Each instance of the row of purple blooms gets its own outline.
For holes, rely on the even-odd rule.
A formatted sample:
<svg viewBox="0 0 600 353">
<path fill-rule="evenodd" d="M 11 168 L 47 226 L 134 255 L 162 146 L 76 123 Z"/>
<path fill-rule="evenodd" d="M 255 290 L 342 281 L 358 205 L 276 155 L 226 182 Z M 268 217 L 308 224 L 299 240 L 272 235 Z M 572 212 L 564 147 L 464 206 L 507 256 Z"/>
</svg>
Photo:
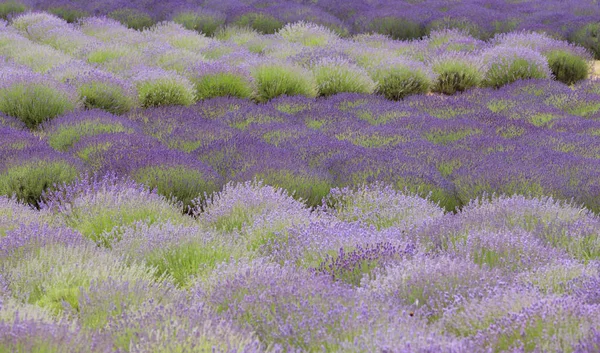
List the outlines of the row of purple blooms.
<svg viewBox="0 0 600 353">
<path fill-rule="evenodd" d="M 286 24 L 303 20 L 323 24 L 341 33 L 377 32 L 407 39 L 420 37 L 433 28 L 458 28 L 465 29 L 482 38 L 489 38 L 495 33 L 522 29 L 548 32 L 563 38 L 582 39 L 591 47 L 598 45 L 592 41 L 600 13 L 593 0 L 550 1 L 532 0 L 515 2 L 492 0 L 481 1 L 469 0 L 454 2 L 437 0 L 409 1 L 349 1 L 330 0 L 308 1 L 242 1 L 238 0 L 216 1 L 211 0 L 201 1 L 96 1 L 84 2 L 69 0 L 38 1 L 32 0 L 18 0 L 28 8 L 53 12 L 72 20 L 82 16 L 111 15 L 133 25 L 149 25 L 159 21 L 177 19 L 182 13 L 197 21 L 201 29 L 227 24 L 250 25 L 267 32 L 277 30 Z"/>
<path fill-rule="evenodd" d="M 73 113 L 47 122 L 34 134 L 24 130 L 21 122 L 9 117 L 2 117 L 3 132 L 0 136 L 1 180 L 20 180 L 14 169 L 35 160 L 64 161 L 74 167 L 70 179 L 81 173 L 101 173 L 112 172 L 131 177 L 187 204 L 200 194 L 213 192 L 229 181 L 242 181 L 259 178 L 270 184 L 283 187 L 313 205 L 319 204 L 331 187 L 356 186 L 377 181 L 430 196 L 450 211 L 484 194 L 512 194 L 551 195 L 559 199 L 572 200 L 598 212 L 600 155 L 599 87 L 597 81 L 587 81 L 572 88 L 553 81 L 518 81 L 499 90 L 486 89 L 455 96 L 415 96 L 400 102 L 388 101 L 377 96 L 344 94 L 316 100 L 302 97 L 283 97 L 258 105 L 240 99 L 222 98 L 207 100 L 189 107 L 162 107 L 136 111 L 120 117 L 96 110 Z M 18 192 L 18 183 L 3 190 L 4 195 Z M 63 179 L 46 180 L 45 188 Z"/>
</svg>

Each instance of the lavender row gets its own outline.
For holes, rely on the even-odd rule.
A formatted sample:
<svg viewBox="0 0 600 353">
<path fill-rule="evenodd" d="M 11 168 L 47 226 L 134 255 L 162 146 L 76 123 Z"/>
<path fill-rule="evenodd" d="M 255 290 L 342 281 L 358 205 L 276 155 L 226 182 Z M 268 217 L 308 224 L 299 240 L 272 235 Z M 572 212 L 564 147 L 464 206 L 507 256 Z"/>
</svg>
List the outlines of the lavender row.
<svg viewBox="0 0 600 353">
<path fill-rule="evenodd" d="M 188 209 L 197 196 L 207 197 L 230 181 L 242 182 L 255 179 L 283 188 L 312 206 L 319 205 L 333 187 L 351 187 L 378 182 L 392 185 L 397 190 L 408 190 L 430 198 L 449 211 L 462 207 L 473 199 L 494 194 L 548 196 L 581 204 L 597 213 L 600 209 L 599 194 L 600 149 L 597 141 L 600 130 L 600 90 L 597 81 L 587 81 L 572 88 L 553 81 L 533 81 L 516 82 L 501 89 L 474 90 L 470 93 L 451 97 L 417 96 L 394 102 L 370 95 L 343 94 L 317 100 L 300 97 L 283 97 L 258 105 L 234 98 L 211 99 L 189 107 L 162 107 L 134 111 L 126 116 L 117 116 L 98 110 L 71 113 L 45 123 L 34 133 L 24 130 L 21 121 L 7 117 L 1 118 L 0 151 L 0 191 L 5 195 L 16 193 L 20 199 L 36 205 L 43 191 L 55 183 L 70 182 L 78 175 L 116 173 L 157 189 L 160 194 L 177 199 Z"/>
<path fill-rule="evenodd" d="M 381 95 L 391 100 L 400 100 L 412 95 L 432 92 L 449 95 L 479 87 L 499 87 L 521 79 L 553 79 L 572 85 L 590 76 L 592 57 L 585 49 L 535 32 L 522 32 L 498 35 L 486 42 L 474 38 L 466 32 L 457 30 L 440 30 L 419 41 L 397 41 L 381 35 L 360 35 L 347 39 L 322 26 L 301 22 L 287 25 L 272 35 L 262 35 L 252 29 L 229 27 L 223 30 L 218 38 L 210 38 L 171 22 L 163 22 L 141 32 L 129 29 L 117 22 L 106 18 L 90 17 L 75 25 L 47 13 L 28 13 L 14 18 L 10 24 L 0 22 L 0 72 L 3 81 L 0 90 L 0 111 L 23 120 L 30 128 L 65 112 L 87 108 L 100 108 L 115 114 L 123 114 L 134 108 L 173 105 L 188 106 L 199 100 L 224 96 L 253 99 L 258 102 L 264 102 L 282 95 L 299 95 L 308 97 L 327 96 L 343 92 Z"/>
<path fill-rule="evenodd" d="M 180 206 L 142 185 L 111 175 L 80 179 L 47 195 L 39 210 L 0 196 L 0 347 L 3 351 L 136 352 L 176 351 L 181 352 L 365 352 L 382 351 L 405 352 L 591 352 L 598 349 L 600 324 L 599 294 L 600 218 L 582 207 L 548 198 L 504 197 L 473 201 L 457 214 L 447 213 L 431 201 L 381 184 L 333 190 L 325 206 L 311 210 L 284 191 L 258 182 L 230 184 L 209 200 L 195 199 L 192 216 L 182 215 Z"/>
<path fill-rule="evenodd" d="M 436 29 L 445 28 L 456 28 L 464 30 L 482 39 L 491 38 L 494 34 L 518 30 L 542 31 L 580 44 L 598 53 L 599 49 L 596 37 L 600 12 L 592 0 L 578 1 L 546 1 L 532 0 L 516 2 L 492 1 L 464 1 L 451 3 L 439 0 L 403 1 L 354 1 L 341 3 L 336 0 L 306 1 L 147 1 L 118 1 L 84 2 L 64 0 L 43 2 L 26 0 L 22 1 L 8 0 L 0 5 L 0 17 L 10 18 L 29 9 L 48 11 L 72 22 L 85 17 L 104 15 L 120 21 L 131 28 L 142 29 L 164 20 L 172 20 L 204 33 L 213 34 L 225 25 L 247 26 L 267 34 L 274 33 L 289 23 L 307 21 L 326 26 L 343 35 L 370 32 L 389 35 L 397 39 L 411 39 L 421 37 Z"/>
</svg>

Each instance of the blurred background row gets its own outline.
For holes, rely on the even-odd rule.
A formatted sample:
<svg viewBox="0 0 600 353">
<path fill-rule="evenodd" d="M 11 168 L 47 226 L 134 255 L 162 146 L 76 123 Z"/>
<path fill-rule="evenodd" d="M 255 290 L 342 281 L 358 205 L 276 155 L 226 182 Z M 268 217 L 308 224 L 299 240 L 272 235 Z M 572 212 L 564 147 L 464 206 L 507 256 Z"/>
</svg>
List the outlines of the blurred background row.
<svg viewBox="0 0 600 353">
<path fill-rule="evenodd" d="M 289 23 L 305 21 L 323 25 L 343 36 L 360 33 L 370 32 L 388 35 L 395 39 L 413 39 L 422 37 L 437 29 L 456 28 L 468 31 L 472 36 L 485 40 L 499 33 L 521 30 L 543 31 L 554 37 L 575 42 L 597 53 L 599 44 L 597 36 L 600 25 L 600 10 L 594 0 L 506 1 L 478 0 L 450 1 L 446 0 L 422 0 L 414 1 L 402 0 L 360 1 L 318 0 L 276 1 L 260 0 L 194 1 L 190 0 L 168 1 L 137 0 L 133 1 L 89 1 L 67 0 L 41 1 L 27 0 L 11 0 L 0 3 L 0 17 L 8 19 L 28 10 L 48 11 L 72 23 L 87 16 L 107 16 L 117 20 L 131 28 L 142 29 L 161 21 L 174 21 L 188 28 L 212 35 L 225 25 L 248 26 L 264 34 L 273 34 Z"/>
</svg>

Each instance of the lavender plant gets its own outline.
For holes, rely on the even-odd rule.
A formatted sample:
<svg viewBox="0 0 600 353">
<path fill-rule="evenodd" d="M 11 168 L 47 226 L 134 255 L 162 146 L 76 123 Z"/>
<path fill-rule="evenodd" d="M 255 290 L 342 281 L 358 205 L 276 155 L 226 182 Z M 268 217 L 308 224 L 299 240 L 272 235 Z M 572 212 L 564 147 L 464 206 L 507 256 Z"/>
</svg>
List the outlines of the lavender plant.
<svg viewBox="0 0 600 353">
<path fill-rule="evenodd" d="M 20 201 L 31 205 L 37 207 L 44 191 L 52 189 L 58 184 L 72 181 L 78 177 L 83 168 L 77 161 L 57 153 L 43 144 L 36 146 L 26 146 L 20 150 L 0 150 L 0 161 L 2 161 L 2 166 L 0 169 L 0 195 L 11 196 L 15 197 Z"/>
<path fill-rule="evenodd" d="M 189 351 L 248 352 L 264 352 L 266 348 L 251 330 L 243 328 L 229 320 L 219 316 L 204 304 L 176 298 L 173 302 L 166 305 L 147 304 L 136 311 L 122 315 L 117 319 L 110 322 L 106 330 L 114 348 L 129 352 L 138 351 Z"/>
<path fill-rule="evenodd" d="M 249 250 L 256 250 L 273 238 L 284 235 L 279 233 L 284 231 L 289 227 L 295 224 L 306 224 L 310 218 L 310 211 L 301 203 L 290 197 L 285 190 L 264 185 L 259 181 L 234 184 L 230 183 L 224 186 L 222 191 L 215 194 L 204 202 L 200 200 L 194 201 L 196 207 L 195 212 L 200 222 L 222 233 L 241 232 L 245 243 Z"/>
<path fill-rule="evenodd" d="M 6 236 L 6 232 L 24 224 L 28 224 L 36 222 L 40 214 L 31 208 L 31 207 L 20 202 L 14 198 L 8 198 L 4 196 L 0 196 L 0 237 Z"/>
<path fill-rule="evenodd" d="M 296 349 L 307 351 L 314 351 L 322 349 L 337 350 L 342 342 L 352 342 L 354 338 L 366 329 L 363 323 L 373 319 L 372 325 L 376 325 L 379 313 L 376 304 L 371 304 L 363 300 L 347 287 L 334 283 L 325 276 L 315 276 L 288 266 L 275 265 L 259 260 L 220 266 L 204 286 L 199 286 L 197 291 L 216 311 L 253 330 L 265 345 L 280 345 L 285 350 Z"/>
<path fill-rule="evenodd" d="M 297 95 L 303 95 L 309 97 L 314 97 L 318 95 L 318 87 L 313 75 L 307 70 L 293 65 L 282 63 L 268 63 L 257 66 L 251 69 L 251 74 L 255 81 L 257 86 L 257 101 L 264 102 L 281 95 L 286 95 L 290 96 Z"/>
<path fill-rule="evenodd" d="M 482 73 L 481 64 L 478 60 L 468 56 L 456 55 L 446 55 L 435 58 L 430 64 L 433 72 L 438 76 L 433 84 L 432 91 L 447 94 L 451 94 L 464 91 L 480 85 L 483 77 Z"/>
<path fill-rule="evenodd" d="M 332 189 L 325 203 L 324 212 L 331 214 L 342 221 L 349 222 L 358 221 L 365 224 L 375 226 L 378 230 L 391 227 L 408 230 L 422 223 L 443 216 L 443 210 L 430 201 L 414 195 L 401 193 L 388 186 L 380 184 L 374 184 L 354 189 L 347 188 L 339 189 Z"/>
<path fill-rule="evenodd" d="M 409 95 L 414 94 L 420 94 L 427 93 L 431 88 L 434 76 L 423 64 L 405 59 L 395 59 L 380 65 L 372 69 L 372 77 L 377 83 L 377 90 L 376 92 L 391 100 L 400 100 Z"/>
<path fill-rule="evenodd" d="M 293 43 L 300 43 L 306 46 L 319 46 L 334 45 L 338 38 L 337 34 L 325 27 L 305 22 L 300 22 L 292 24 L 288 24 L 278 31 L 277 34 L 286 40 Z"/>
<path fill-rule="evenodd" d="M 248 71 L 242 68 L 238 68 L 225 64 L 214 62 L 216 63 L 202 63 L 188 71 L 187 76 L 194 86 L 196 91 L 196 95 L 198 99 L 206 99 L 218 97 L 252 98 L 255 94 L 256 89 L 254 80 Z"/>
<path fill-rule="evenodd" d="M 182 105 L 187 106 L 193 104 L 196 99 L 195 91 L 193 85 L 185 78 L 173 72 L 161 70 L 157 68 L 141 67 L 135 69 L 132 79 L 136 86 L 138 92 L 138 96 L 141 106 L 145 108 L 166 105 Z"/>
<path fill-rule="evenodd" d="M 132 84 L 110 73 L 79 62 L 71 62 L 68 64 L 56 67 L 49 72 L 50 75 L 59 81 L 75 86 L 85 108 L 90 109 L 99 108 L 118 115 L 126 113 L 138 105 L 137 94 Z"/>
<path fill-rule="evenodd" d="M 89 110 L 84 112 L 65 115 L 51 121 L 42 125 L 41 128 L 50 146 L 59 151 L 67 151 L 83 137 L 111 133 L 132 133 L 139 131 L 139 127 L 127 120 L 119 118 L 113 115 L 100 110 Z"/>
<path fill-rule="evenodd" d="M 498 46 L 486 50 L 483 54 L 484 70 L 485 74 L 483 82 L 484 85 L 497 88 L 517 80 L 528 79 L 544 79 L 551 78 L 552 74 L 546 59 L 540 54 L 530 49 L 524 48 L 513 48 L 502 46 Z"/>
<path fill-rule="evenodd" d="M 150 16 L 150 15 L 144 12 L 134 8 L 128 8 L 124 8 L 118 9 L 111 12 L 108 15 L 109 18 L 116 20 L 127 26 L 129 28 L 137 30 L 140 30 L 151 27 L 155 22 Z"/>
<path fill-rule="evenodd" d="M 5 67 L 0 71 L 0 75 L 2 83 L 0 87 L 0 111 L 6 114 L 17 118 L 24 122 L 28 128 L 35 128 L 41 123 L 56 116 L 76 109 L 79 105 L 78 97 L 71 87 L 57 83 L 48 77 L 34 73 L 23 68 L 11 67 Z"/>
<path fill-rule="evenodd" d="M 183 10 L 173 15 L 172 20 L 176 23 L 183 25 L 186 29 L 193 30 L 204 34 L 211 37 L 219 28 L 225 24 L 226 17 L 223 13 L 205 8 L 197 8 L 193 10 Z"/>
<path fill-rule="evenodd" d="M 194 283 L 196 277 L 206 277 L 218 265 L 240 256 L 243 253 L 234 238 L 229 244 L 225 244 L 213 233 L 201 231 L 199 228 L 168 223 L 160 224 L 138 225 L 125 229 L 119 242 L 113 245 L 113 249 L 129 262 L 137 262 L 156 269 L 155 275 L 160 279 L 165 276 L 171 278 L 174 284 L 184 288 Z"/>
<path fill-rule="evenodd" d="M 323 58 L 312 65 L 311 70 L 315 77 L 318 88 L 319 94 L 323 96 L 327 96 L 343 92 L 370 94 L 377 88 L 375 82 L 368 76 L 367 72 L 345 60 L 341 58 Z"/>
<path fill-rule="evenodd" d="M 42 209 L 52 211 L 56 218 L 62 221 L 68 226 L 79 231 L 86 237 L 101 245 L 108 247 L 115 241 L 119 239 L 124 227 L 140 222 L 150 224 L 170 221 L 183 224 L 191 222 L 178 208 L 163 197 L 143 186 L 126 179 L 117 177 L 113 174 L 101 177 L 81 178 L 72 183 L 63 186 L 45 196 Z"/>
<path fill-rule="evenodd" d="M 281 29 L 285 25 L 280 20 L 273 16 L 267 13 L 260 11 L 243 11 L 242 9 L 242 13 L 238 15 L 231 15 L 234 19 L 231 23 L 239 27 L 249 27 L 261 33 L 266 34 L 271 34 L 275 33 Z"/>
</svg>

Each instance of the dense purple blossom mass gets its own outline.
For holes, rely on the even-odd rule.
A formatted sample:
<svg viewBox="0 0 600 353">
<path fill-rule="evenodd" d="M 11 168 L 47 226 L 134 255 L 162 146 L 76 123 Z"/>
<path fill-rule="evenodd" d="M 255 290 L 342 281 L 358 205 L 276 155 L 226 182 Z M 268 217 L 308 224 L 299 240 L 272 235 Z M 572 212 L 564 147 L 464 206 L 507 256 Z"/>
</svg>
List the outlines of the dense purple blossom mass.
<svg viewBox="0 0 600 353">
<path fill-rule="evenodd" d="M 593 68 L 600 56 L 600 7 L 593 0 L 500 0 L 256 1 L 252 0 L 154 1 L 0 0 L 0 352 L 188 352 L 378 352 L 383 353 L 600 352 L 600 84 Z"/>
</svg>

